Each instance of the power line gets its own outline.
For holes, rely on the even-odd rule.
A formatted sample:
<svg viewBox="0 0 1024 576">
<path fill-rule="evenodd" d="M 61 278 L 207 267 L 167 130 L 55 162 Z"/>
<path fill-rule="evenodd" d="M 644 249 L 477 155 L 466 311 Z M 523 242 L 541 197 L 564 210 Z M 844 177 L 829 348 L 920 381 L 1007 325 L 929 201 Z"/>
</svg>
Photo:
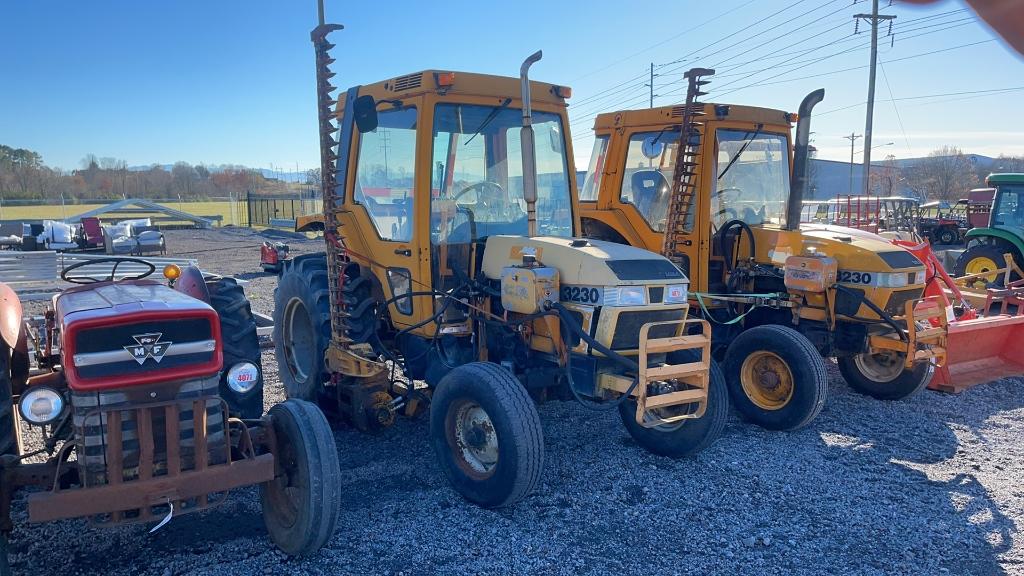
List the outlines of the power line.
<svg viewBox="0 0 1024 576">
<path fill-rule="evenodd" d="M 713 22 L 754 3 L 757 0 L 751 0 L 739 6 L 727 11 L 685 30 L 666 39 L 651 45 L 630 55 L 608 64 L 602 67 L 570 80 L 570 83 L 605 70 L 611 67 L 640 55 L 657 47 L 663 45 L 684 35 L 699 29 L 704 26 Z"/>
<path fill-rule="evenodd" d="M 951 96 L 976 95 L 974 97 L 993 95 L 1000 93 L 1024 90 L 1024 86 L 1013 87 L 979 90 L 912 96 L 906 97 L 894 98 L 880 101 L 908 101 Z M 866 104 L 866 100 L 857 103 L 821 112 L 815 112 L 814 116 L 817 117 L 858 107 Z"/>
<path fill-rule="evenodd" d="M 911 146 L 899 112 L 899 110 L 884 68 L 884 63 L 879 59 L 879 65 L 882 71 L 883 79 L 890 97 L 890 101 L 893 107 L 894 112 L 897 118 L 898 123 L 909 153 L 911 150 Z"/>
</svg>

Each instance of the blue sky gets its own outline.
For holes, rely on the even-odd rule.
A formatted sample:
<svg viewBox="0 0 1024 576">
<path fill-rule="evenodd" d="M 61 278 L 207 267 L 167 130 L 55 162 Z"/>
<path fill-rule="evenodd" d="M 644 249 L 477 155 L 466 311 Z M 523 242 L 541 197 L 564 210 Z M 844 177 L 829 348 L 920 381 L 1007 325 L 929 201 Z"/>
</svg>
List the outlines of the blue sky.
<svg viewBox="0 0 1024 576">
<path fill-rule="evenodd" d="M 0 7 L 0 35 L 9 55 L 0 69 L 0 143 L 38 150 L 48 164 L 74 169 L 86 153 L 125 159 L 131 165 L 183 161 L 212 164 L 231 163 L 291 170 L 318 165 L 312 50 L 308 34 L 316 19 L 315 1 L 181 1 L 169 2 L 39 0 L 3 3 Z M 417 2 L 401 0 L 386 3 L 327 1 L 328 20 L 343 23 L 347 29 L 334 35 L 338 86 L 367 83 L 426 68 L 443 68 L 516 76 L 521 59 L 540 47 L 546 56 L 532 70 L 534 78 L 573 86 L 570 114 L 577 164 L 584 170 L 590 151 L 593 113 L 647 105 L 646 73 L 651 63 L 684 62 L 657 67 L 656 104 L 675 103 L 683 70 L 695 65 L 718 68 L 708 99 L 794 110 L 805 93 L 824 86 L 827 98 L 816 110 L 814 142 L 825 158 L 849 159 L 849 144 L 842 135 L 863 132 L 867 69 L 833 72 L 868 64 L 864 23 L 855 37 L 852 14 L 871 10 L 867 0 L 739 0 L 663 2 Z M 1024 61 L 957 1 L 949 0 L 925 8 L 896 4 L 882 12 L 895 15 L 895 43 L 882 36 L 875 122 L 875 144 L 894 143 L 874 150 L 875 159 L 890 153 L 900 157 L 918 156 L 942 145 L 957 145 L 970 152 L 1024 154 L 1024 90 L 963 94 L 1024 86 Z"/>
</svg>

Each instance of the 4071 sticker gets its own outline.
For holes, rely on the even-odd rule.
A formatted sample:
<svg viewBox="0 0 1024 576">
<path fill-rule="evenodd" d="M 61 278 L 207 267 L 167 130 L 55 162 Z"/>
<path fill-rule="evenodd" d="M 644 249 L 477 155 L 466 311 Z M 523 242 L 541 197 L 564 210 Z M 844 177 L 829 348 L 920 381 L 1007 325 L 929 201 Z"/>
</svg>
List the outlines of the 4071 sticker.
<svg viewBox="0 0 1024 576">
<path fill-rule="evenodd" d="M 575 302 L 587 304 L 600 304 L 602 300 L 603 292 L 600 288 L 584 286 L 569 286 L 567 285 L 560 288 L 559 299 L 563 301 Z"/>
<path fill-rule="evenodd" d="M 873 278 L 871 273 L 866 272 L 848 271 L 840 270 L 838 273 L 838 282 L 862 284 L 871 284 Z"/>
</svg>

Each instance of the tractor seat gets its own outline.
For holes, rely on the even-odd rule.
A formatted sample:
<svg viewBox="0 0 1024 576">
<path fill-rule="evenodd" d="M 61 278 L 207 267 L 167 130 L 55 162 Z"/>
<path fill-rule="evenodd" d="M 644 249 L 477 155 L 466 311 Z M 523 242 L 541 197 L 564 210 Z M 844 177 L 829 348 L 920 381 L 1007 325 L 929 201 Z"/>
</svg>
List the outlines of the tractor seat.
<svg viewBox="0 0 1024 576">
<path fill-rule="evenodd" d="M 661 195 L 668 189 L 668 182 L 662 173 L 657 170 L 638 170 L 632 174 L 631 179 L 633 202 L 641 213 L 648 214 L 656 200 Z"/>
</svg>

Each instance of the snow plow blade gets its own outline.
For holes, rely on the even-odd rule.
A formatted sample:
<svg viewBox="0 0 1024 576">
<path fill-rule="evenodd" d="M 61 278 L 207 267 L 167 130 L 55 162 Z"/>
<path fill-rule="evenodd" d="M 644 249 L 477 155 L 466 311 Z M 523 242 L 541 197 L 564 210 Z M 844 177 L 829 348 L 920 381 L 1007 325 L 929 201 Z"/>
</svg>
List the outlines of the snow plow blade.
<svg viewBox="0 0 1024 576">
<path fill-rule="evenodd" d="M 934 390 L 956 393 L 975 385 L 1007 377 L 1024 376 L 1024 315 L 999 314 L 974 319 L 950 322 L 948 326 L 946 362 L 935 370 L 934 375 L 928 387 Z"/>
</svg>

